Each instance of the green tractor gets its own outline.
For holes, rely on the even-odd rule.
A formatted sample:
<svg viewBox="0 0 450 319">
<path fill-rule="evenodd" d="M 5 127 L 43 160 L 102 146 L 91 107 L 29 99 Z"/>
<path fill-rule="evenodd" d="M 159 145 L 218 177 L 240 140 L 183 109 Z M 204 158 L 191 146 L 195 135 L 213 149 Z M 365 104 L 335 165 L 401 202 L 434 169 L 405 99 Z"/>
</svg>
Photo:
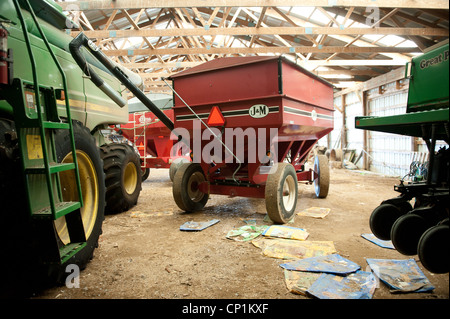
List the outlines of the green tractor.
<svg viewBox="0 0 450 319">
<path fill-rule="evenodd" d="M 0 212 L 2 219 L 1 241 L 4 247 L 2 257 L 2 285 L 17 287 L 19 291 L 26 287 L 37 287 L 47 283 L 61 282 L 69 275 L 66 271 L 68 265 L 75 265 L 82 270 L 92 257 L 100 236 L 105 213 L 120 213 L 136 204 L 141 190 L 141 166 L 139 156 L 133 147 L 125 143 L 114 143 L 108 138 L 110 125 L 128 123 L 128 108 L 126 98 L 122 96 L 125 88 L 119 80 L 84 47 L 70 48 L 73 38 L 64 31 L 74 22 L 68 20 L 58 5 L 50 0 L 1 0 L 0 5 Z M 81 67 L 73 55 L 75 51 L 86 63 Z M 130 80 L 134 77 L 126 70 L 121 70 Z M 1 294 L 9 293 L 3 288 Z"/>
</svg>

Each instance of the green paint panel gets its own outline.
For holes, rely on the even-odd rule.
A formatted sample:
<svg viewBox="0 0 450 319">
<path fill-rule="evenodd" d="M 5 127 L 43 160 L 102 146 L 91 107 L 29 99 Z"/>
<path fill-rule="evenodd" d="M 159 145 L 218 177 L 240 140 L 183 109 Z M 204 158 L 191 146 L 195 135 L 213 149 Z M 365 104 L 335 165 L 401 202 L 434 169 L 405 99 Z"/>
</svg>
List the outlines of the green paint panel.
<svg viewBox="0 0 450 319">
<path fill-rule="evenodd" d="M 410 78 L 407 107 L 407 113 L 424 110 L 434 109 L 444 107 L 448 107 L 449 99 L 449 45 L 447 44 L 436 49 L 430 51 L 418 57 L 413 58 L 411 65 Z"/>
<path fill-rule="evenodd" d="M 407 108 L 406 114 L 401 114 L 392 116 L 376 117 L 365 116 L 355 117 L 355 128 L 390 133 L 410 136 L 421 137 L 429 136 L 433 125 L 436 131 L 436 138 L 439 140 L 445 140 L 448 136 L 446 130 L 448 130 L 449 116 L 449 45 L 447 44 L 414 58 L 406 67 L 407 75 L 409 78 L 409 86 Z"/>
</svg>

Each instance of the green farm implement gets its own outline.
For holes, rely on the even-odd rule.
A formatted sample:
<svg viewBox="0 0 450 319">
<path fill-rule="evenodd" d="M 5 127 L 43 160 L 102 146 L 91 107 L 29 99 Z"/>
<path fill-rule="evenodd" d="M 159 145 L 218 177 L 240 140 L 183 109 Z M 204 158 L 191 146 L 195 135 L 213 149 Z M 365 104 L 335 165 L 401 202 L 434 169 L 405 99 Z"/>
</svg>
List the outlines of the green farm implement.
<svg viewBox="0 0 450 319">
<path fill-rule="evenodd" d="M 100 236 L 105 212 L 116 213 L 126 210 L 136 204 L 141 190 L 141 165 L 139 155 L 134 148 L 124 143 L 112 143 L 108 139 L 110 125 L 128 123 L 128 111 L 127 100 L 121 95 L 125 90 L 123 83 L 112 71 L 99 62 L 93 53 L 75 41 L 65 30 L 76 25 L 64 15 L 61 8 L 51 0 L 1 0 L 0 5 L 0 210 L 3 228 L 0 234 L 3 250 L 1 268 L 3 276 L 2 285 L 17 287 L 37 287 L 48 282 L 63 281 L 67 276 L 66 269 L 73 269 L 73 264 L 82 270 L 92 257 Z M 120 73 L 137 85 L 140 79 L 127 70 L 121 68 Z M 11 290 L 2 289 L 2 293 L 11 293 Z"/>
<path fill-rule="evenodd" d="M 399 184 L 393 187 L 399 193 L 398 197 L 385 200 L 373 210 L 370 220 L 370 227 L 376 237 L 385 240 L 391 240 L 398 251 L 405 255 L 417 255 L 425 268 L 434 273 L 445 273 L 449 271 L 449 233 L 449 146 L 449 45 L 445 44 L 414 58 L 406 67 L 406 76 L 409 80 L 409 86 L 407 106 L 405 114 L 380 117 L 355 117 L 355 126 L 360 129 L 370 130 L 422 138 L 426 143 L 429 153 L 428 163 L 424 169 L 425 179 L 406 182 L 402 179 Z M 436 151 L 436 141 L 443 141 L 447 144 Z"/>
</svg>

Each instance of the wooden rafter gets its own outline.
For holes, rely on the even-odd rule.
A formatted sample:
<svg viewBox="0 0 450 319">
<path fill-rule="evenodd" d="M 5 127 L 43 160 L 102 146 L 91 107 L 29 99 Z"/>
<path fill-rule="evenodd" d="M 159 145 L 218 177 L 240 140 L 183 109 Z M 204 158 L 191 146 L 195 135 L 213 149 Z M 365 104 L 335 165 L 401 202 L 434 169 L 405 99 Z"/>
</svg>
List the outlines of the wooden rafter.
<svg viewBox="0 0 450 319">
<path fill-rule="evenodd" d="M 290 0 L 239 0 L 215 0 L 206 2 L 202 0 L 162 0 L 157 3 L 153 1 L 106 0 L 59 2 L 64 7 L 71 3 L 71 16 L 79 21 L 79 29 L 71 32 L 73 36 L 82 31 L 90 38 L 111 58 L 138 73 L 144 78 L 147 89 L 164 91 L 160 78 L 213 59 L 226 56 L 280 54 L 290 57 L 298 64 L 335 83 L 342 81 L 365 81 L 406 63 L 413 55 L 448 37 L 448 3 L 432 0 L 425 7 L 414 0 L 399 0 L 393 6 L 383 7 L 384 0 L 377 0 L 380 17 L 372 23 L 367 23 L 367 1 L 357 0 L 336 0 L 332 6 L 328 0 L 325 6 L 319 1 L 302 1 L 301 5 L 314 7 L 305 14 L 293 9 Z M 416 9 L 403 10 L 407 7 Z M 367 26 L 361 28 L 359 23 Z"/>
<path fill-rule="evenodd" d="M 197 0 L 161 0 L 157 1 L 151 0 L 142 0 L 138 1 L 128 0 L 116 0 L 113 2 L 109 0 L 95 0 L 91 1 L 60 2 L 64 10 L 68 5 L 77 6 L 82 10 L 126 9 L 133 9 L 146 7 L 161 8 L 205 7 L 203 6 L 213 7 L 218 6 L 241 7 L 294 6 L 299 6 L 298 0 L 273 0 L 269 1 L 259 0 L 215 0 L 211 1 Z M 426 1 L 406 0 L 397 0 L 393 5 L 392 0 L 377 0 L 375 4 L 370 3 L 379 7 L 391 7 L 394 5 L 398 8 L 437 9 L 449 9 L 449 3 L 445 0 L 430 0 Z M 352 7 L 368 7 L 368 1 L 362 0 L 342 0 L 329 2 L 329 0 L 302 0 L 301 5 L 307 7 L 327 7 L 331 6 Z"/>
<path fill-rule="evenodd" d="M 237 27 L 219 28 L 216 27 L 207 29 L 202 28 L 156 29 L 149 28 L 141 29 L 113 30 L 103 30 L 83 31 L 90 38 L 109 38 L 112 34 L 114 38 L 140 37 L 191 36 L 243 35 L 257 36 L 262 35 L 320 35 L 324 34 L 333 35 L 387 35 L 410 36 L 448 36 L 449 30 L 442 28 L 411 28 L 403 27 L 395 28 L 389 27 L 361 28 L 352 27 L 348 28 L 330 27 L 249 27 L 250 28 Z M 72 35 L 76 35 L 79 31 L 72 31 Z"/>
</svg>

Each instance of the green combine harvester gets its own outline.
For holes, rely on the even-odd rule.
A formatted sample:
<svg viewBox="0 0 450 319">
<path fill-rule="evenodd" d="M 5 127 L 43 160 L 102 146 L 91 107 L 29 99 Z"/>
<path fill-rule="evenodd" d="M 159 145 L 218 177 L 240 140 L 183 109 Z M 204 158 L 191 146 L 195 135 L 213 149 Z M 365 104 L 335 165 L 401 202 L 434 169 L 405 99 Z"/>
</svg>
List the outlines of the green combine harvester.
<svg viewBox="0 0 450 319">
<path fill-rule="evenodd" d="M 356 128 L 423 138 L 430 153 L 427 168 L 416 175 L 420 176 L 425 172 L 425 178 L 414 178 L 408 182 L 401 180 L 399 185 L 394 186 L 395 191 L 399 192 L 399 196 L 391 199 L 384 200 L 372 213 L 370 219 L 370 227 L 375 236 L 383 240 L 391 240 L 396 249 L 404 255 L 418 255 L 423 266 L 431 272 L 436 273 L 447 273 L 449 269 L 449 246 L 450 242 L 449 221 L 449 138 L 449 45 L 445 44 L 414 58 L 406 67 L 406 76 L 409 80 L 409 87 L 406 114 L 381 117 L 355 117 Z M 436 150 L 436 141 L 444 140 L 447 145 Z"/>
<path fill-rule="evenodd" d="M 68 274 L 67 265 L 75 265 L 82 270 L 92 257 L 100 236 L 105 213 L 119 213 L 135 205 L 141 190 L 141 165 L 139 155 L 132 146 L 125 143 L 114 143 L 110 138 L 109 126 L 128 123 L 128 105 L 124 92 L 127 87 L 135 94 L 144 95 L 137 87 L 143 82 L 138 76 L 112 62 L 103 55 L 98 48 L 81 33 L 74 40 L 65 30 L 77 25 L 64 15 L 60 6 L 50 0 L 1 0 L 0 5 L 0 211 L 3 226 L 0 235 L 2 244 L 1 283 L 13 290 L 2 289 L 1 294 L 22 293 L 27 293 L 44 284 L 63 283 Z M 146 101 L 145 105 L 173 129 L 173 124 L 161 114 L 151 101 Z"/>
</svg>

